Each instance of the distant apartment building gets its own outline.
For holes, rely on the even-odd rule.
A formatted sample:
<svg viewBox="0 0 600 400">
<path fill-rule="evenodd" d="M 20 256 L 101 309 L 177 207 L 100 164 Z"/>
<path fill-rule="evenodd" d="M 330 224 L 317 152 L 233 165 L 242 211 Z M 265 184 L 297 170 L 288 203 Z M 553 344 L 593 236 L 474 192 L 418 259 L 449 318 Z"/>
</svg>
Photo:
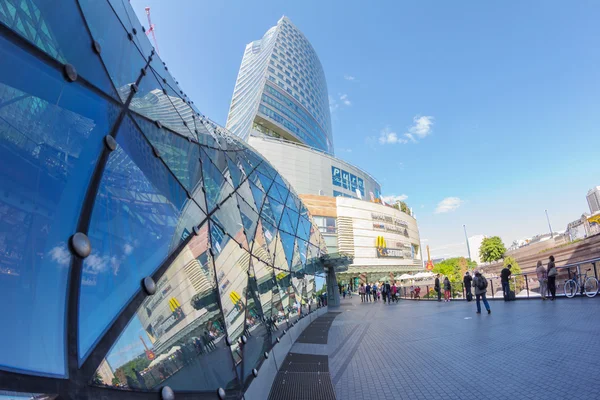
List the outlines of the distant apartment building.
<svg viewBox="0 0 600 400">
<path fill-rule="evenodd" d="M 587 196 L 587 200 L 591 214 L 593 214 L 600 211 L 600 186 L 596 186 L 588 191 Z"/>
</svg>

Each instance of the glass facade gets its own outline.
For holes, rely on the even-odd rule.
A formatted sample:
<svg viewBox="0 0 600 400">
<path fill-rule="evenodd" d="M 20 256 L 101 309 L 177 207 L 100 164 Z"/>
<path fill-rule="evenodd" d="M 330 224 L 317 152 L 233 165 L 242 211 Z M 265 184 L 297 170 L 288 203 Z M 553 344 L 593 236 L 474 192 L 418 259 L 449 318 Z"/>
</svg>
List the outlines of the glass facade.
<svg viewBox="0 0 600 400">
<path fill-rule="evenodd" d="M 178 393 L 177 398 L 202 398 L 222 387 L 229 394 L 241 394 L 284 329 L 305 311 L 324 282 L 320 256 L 326 252 L 325 241 L 296 193 L 269 163 L 234 135 L 210 121 L 196 109 L 155 52 L 127 0 L 0 0 L 0 251 L 0 299 L 3 327 L 0 331 L 0 398 L 131 398 L 154 398 L 164 385 Z M 301 110 L 277 95 L 269 97 L 295 116 L 290 121 L 309 137 L 329 125 L 318 106 Z M 281 22 L 281 32 L 274 28 L 273 50 L 290 33 L 291 25 Z M 314 113 L 313 120 L 298 122 L 302 112 Z M 144 286 L 151 279 L 156 288 Z"/>
<path fill-rule="evenodd" d="M 268 30 L 261 40 L 249 43 L 246 47 L 236 83 L 226 126 L 233 133 L 245 140 L 253 132 L 300 142 L 333 155 L 333 145 L 327 85 L 322 66 L 314 49 L 305 37 L 291 22 L 287 17 L 282 17 L 275 26 Z"/>
</svg>

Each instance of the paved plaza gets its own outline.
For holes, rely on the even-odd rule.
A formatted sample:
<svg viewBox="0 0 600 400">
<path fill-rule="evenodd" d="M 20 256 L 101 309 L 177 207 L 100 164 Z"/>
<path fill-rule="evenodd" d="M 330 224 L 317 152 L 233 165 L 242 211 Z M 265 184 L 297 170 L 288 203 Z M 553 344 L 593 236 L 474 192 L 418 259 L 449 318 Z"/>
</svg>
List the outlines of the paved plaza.
<svg viewBox="0 0 600 400">
<path fill-rule="evenodd" d="M 600 299 L 561 299 L 554 302 L 537 300 L 508 302 L 491 301 L 492 314 L 475 314 L 475 304 L 458 301 L 447 303 L 404 300 L 397 304 L 364 303 L 356 296 L 342 301 L 342 306 L 334 311 L 343 311 L 334 320 L 329 331 L 328 344 L 295 343 L 291 350 L 295 353 L 327 355 L 331 379 L 338 399 L 556 399 L 582 397 L 589 399 L 600 399 Z"/>
</svg>

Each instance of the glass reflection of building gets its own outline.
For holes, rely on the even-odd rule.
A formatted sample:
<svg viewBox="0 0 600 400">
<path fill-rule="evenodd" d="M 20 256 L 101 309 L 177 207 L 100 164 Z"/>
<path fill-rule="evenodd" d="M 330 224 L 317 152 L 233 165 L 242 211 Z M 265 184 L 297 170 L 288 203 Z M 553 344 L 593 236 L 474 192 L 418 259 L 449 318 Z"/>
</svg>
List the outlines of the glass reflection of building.
<svg viewBox="0 0 600 400">
<path fill-rule="evenodd" d="M 187 98 L 151 46 L 127 0 L 81 0 L 63 5 L 40 0 L 0 0 L 0 249 L 0 308 L 5 329 L 0 330 L 0 394 L 20 398 L 129 398 L 135 390 L 137 398 L 154 398 L 163 385 L 173 388 L 179 399 L 213 397 L 218 387 L 233 395 L 244 391 L 279 335 L 309 307 L 324 280 L 318 259 L 327 249 L 306 208 L 288 184 L 261 156 L 201 114 Z M 150 276 L 157 285 L 154 294 L 145 293 L 141 282 Z"/>
<path fill-rule="evenodd" d="M 310 43 L 285 15 L 278 21 L 277 25 L 268 30 L 262 39 L 250 43 L 246 46 L 233 94 L 226 126 L 230 131 L 245 140 L 251 135 L 266 135 L 302 143 L 333 155 L 333 143 L 327 84 L 323 69 L 316 52 Z"/>
</svg>

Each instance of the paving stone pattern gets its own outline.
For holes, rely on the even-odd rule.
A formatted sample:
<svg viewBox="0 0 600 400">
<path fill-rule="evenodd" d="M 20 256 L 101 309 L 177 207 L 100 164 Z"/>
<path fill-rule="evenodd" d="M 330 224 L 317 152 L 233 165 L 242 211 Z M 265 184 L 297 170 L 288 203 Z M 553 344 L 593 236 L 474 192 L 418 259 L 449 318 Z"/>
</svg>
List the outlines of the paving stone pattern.
<svg viewBox="0 0 600 400">
<path fill-rule="evenodd" d="M 326 345 L 295 343 L 291 351 L 297 353 L 328 355 L 329 370 L 337 399 L 408 399 L 412 400 L 451 399 L 561 399 L 581 397 L 600 400 L 600 299 L 561 299 L 556 301 L 526 300 L 506 303 L 501 301 L 490 302 L 493 314 L 475 314 L 475 304 L 458 301 L 449 303 L 404 301 L 389 305 L 382 303 L 361 303 L 359 297 L 343 301 L 339 310 L 343 313 L 333 320 Z M 295 397 L 306 399 L 320 397 Z"/>
</svg>

